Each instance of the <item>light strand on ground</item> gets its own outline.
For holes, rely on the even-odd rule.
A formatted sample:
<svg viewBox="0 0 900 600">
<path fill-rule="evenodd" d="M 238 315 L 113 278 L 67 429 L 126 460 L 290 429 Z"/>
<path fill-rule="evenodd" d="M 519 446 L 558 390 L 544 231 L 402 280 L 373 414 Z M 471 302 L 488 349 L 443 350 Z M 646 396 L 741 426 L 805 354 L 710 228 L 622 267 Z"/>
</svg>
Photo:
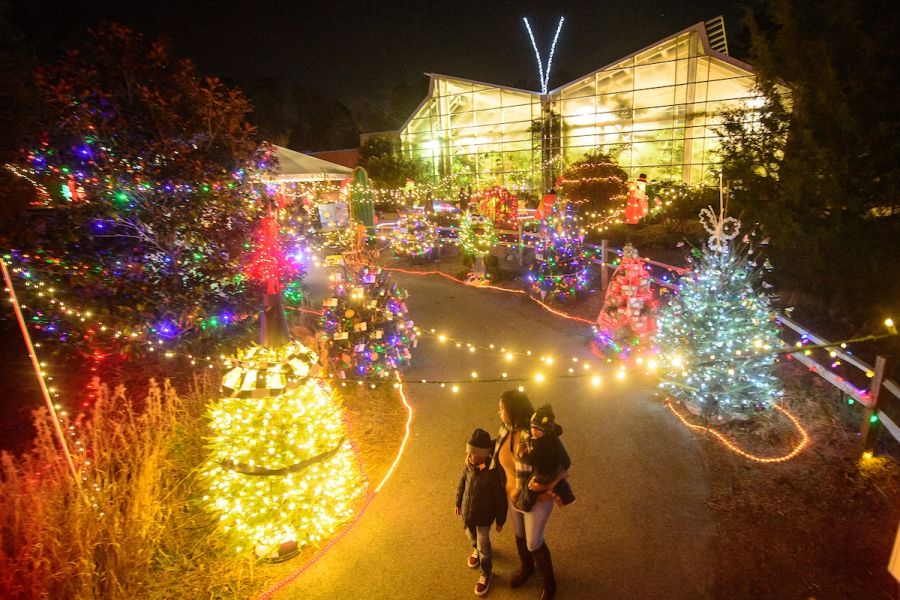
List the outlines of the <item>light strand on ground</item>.
<svg viewBox="0 0 900 600">
<path fill-rule="evenodd" d="M 767 464 L 785 462 L 795 457 L 809 445 L 809 436 L 797 418 L 784 407 L 778 404 L 773 405 L 774 409 L 779 411 L 789 419 L 802 438 L 787 454 L 777 457 L 761 457 L 744 450 L 721 433 L 710 427 L 690 423 L 675 407 L 671 399 L 667 399 L 666 405 L 685 426 L 692 430 L 711 433 L 721 443 L 731 451 L 752 461 Z"/>
</svg>

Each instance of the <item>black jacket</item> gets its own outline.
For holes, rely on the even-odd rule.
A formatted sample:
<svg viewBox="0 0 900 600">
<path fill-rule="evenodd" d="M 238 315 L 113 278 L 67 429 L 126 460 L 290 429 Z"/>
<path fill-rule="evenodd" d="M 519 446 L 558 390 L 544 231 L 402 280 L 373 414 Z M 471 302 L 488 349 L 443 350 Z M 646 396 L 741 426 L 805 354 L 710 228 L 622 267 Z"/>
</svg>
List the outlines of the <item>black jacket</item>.
<svg viewBox="0 0 900 600">
<path fill-rule="evenodd" d="M 477 469 L 467 464 L 464 468 L 458 486 L 456 497 L 456 507 L 460 509 L 465 526 L 491 526 L 495 521 L 499 525 L 503 525 L 506 519 L 508 506 L 506 493 L 501 481 L 498 469 L 489 469 L 488 463 L 484 463 L 482 468 Z"/>
<path fill-rule="evenodd" d="M 525 461 L 533 467 L 536 482 L 543 484 L 548 483 L 555 479 L 561 469 L 567 470 L 571 465 L 571 460 L 559 437 L 562 435 L 562 428 L 554 423 L 554 430 L 539 438 L 529 438 L 528 445 L 528 451 Z"/>
</svg>

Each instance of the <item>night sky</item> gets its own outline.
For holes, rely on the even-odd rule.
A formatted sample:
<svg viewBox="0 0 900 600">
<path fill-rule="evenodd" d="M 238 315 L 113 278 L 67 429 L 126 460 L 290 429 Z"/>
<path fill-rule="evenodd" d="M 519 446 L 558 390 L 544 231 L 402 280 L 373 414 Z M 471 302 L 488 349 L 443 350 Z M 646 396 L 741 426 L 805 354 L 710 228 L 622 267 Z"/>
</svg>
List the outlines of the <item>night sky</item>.
<svg viewBox="0 0 900 600">
<path fill-rule="evenodd" d="M 483 1 L 423 2 L 275 1 L 249 2 L 198 0 L 132 2 L 33 0 L 13 2 L 10 17 L 14 26 L 43 59 L 83 39 L 87 28 L 111 19 L 151 35 L 170 38 L 178 55 L 191 58 L 203 72 L 238 81 L 260 76 L 304 84 L 353 107 L 364 99 L 380 104 L 397 81 L 422 82 L 426 71 L 509 85 L 525 79 L 537 81 L 535 59 L 521 19 L 528 16 L 545 57 L 559 15 L 567 17 L 555 58 L 551 89 L 702 20 L 724 14 L 730 45 L 739 44 L 743 6 L 755 0 L 627 1 L 538 2 Z"/>
</svg>

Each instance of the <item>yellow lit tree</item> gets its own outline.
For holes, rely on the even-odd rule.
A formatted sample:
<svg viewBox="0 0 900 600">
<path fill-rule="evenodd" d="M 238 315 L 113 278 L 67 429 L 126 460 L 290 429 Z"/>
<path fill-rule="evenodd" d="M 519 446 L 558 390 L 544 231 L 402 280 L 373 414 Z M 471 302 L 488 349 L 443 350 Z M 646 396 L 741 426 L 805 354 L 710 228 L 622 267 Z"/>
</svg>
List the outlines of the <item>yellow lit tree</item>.
<svg viewBox="0 0 900 600">
<path fill-rule="evenodd" d="M 239 553 L 254 550 L 257 556 L 275 559 L 289 556 L 295 549 L 318 544 L 351 518 L 355 502 L 363 492 L 363 480 L 357 460 L 349 441 L 339 404 L 328 387 L 314 376 L 318 370 L 316 354 L 298 342 L 290 342 L 274 347 L 254 346 L 237 354 L 231 361 L 232 368 L 223 378 L 225 397 L 209 407 L 208 414 L 213 434 L 209 440 L 211 452 L 205 473 L 209 490 L 205 499 L 219 516 L 220 530 Z"/>
</svg>

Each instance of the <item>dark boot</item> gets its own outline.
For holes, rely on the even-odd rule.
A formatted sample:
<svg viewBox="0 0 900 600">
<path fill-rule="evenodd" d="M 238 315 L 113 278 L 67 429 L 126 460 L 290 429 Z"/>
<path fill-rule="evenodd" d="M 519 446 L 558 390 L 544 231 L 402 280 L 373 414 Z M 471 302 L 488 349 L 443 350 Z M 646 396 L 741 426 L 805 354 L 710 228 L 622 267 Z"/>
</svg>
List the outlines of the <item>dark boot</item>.
<svg viewBox="0 0 900 600">
<path fill-rule="evenodd" d="M 541 547 L 532 552 L 534 560 L 543 583 L 543 592 L 540 600 L 553 600 L 556 592 L 556 582 L 554 574 L 550 552 L 545 542 Z"/>
<path fill-rule="evenodd" d="M 522 585 L 535 570 L 534 559 L 531 552 L 528 550 L 526 540 L 517 536 L 515 539 L 518 553 L 521 565 L 519 570 L 512 575 L 510 582 L 512 587 L 518 587 Z"/>
</svg>

